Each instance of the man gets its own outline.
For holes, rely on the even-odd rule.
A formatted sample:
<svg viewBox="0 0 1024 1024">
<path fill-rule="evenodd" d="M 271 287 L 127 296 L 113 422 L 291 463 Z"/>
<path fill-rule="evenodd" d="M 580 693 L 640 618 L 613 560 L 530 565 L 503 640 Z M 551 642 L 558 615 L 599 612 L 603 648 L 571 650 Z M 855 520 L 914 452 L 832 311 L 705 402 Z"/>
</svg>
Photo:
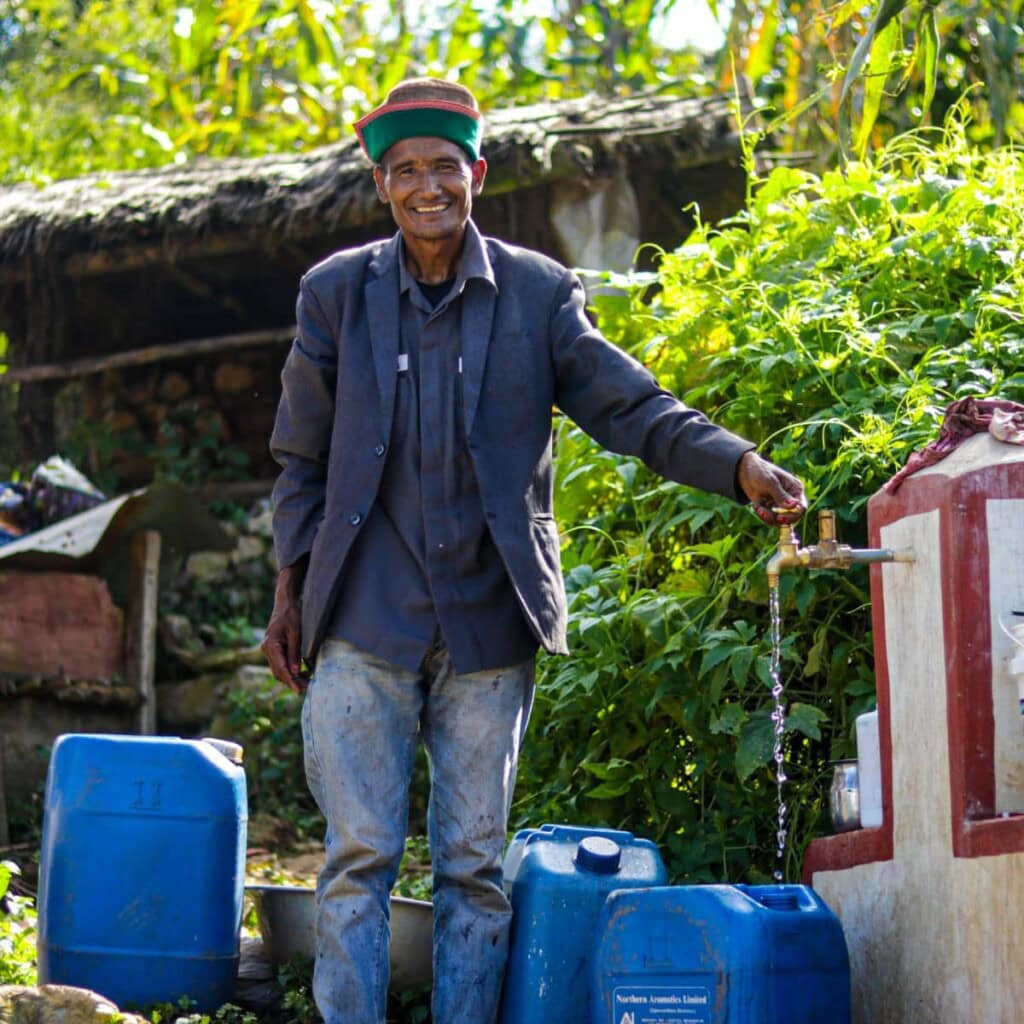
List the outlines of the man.
<svg viewBox="0 0 1024 1024">
<path fill-rule="evenodd" d="M 547 257 L 480 236 L 469 215 L 486 177 L 478 106 L 469 90 L 441 80 L 406 81 L 355 127 L 374 166 L 374 180 L 400 231 L 390 240 L 336 253 L 303 276 L 297 306 L 298 335 L 283 370 L 283 393 L 270 447 L 282 469 L 274 494 L 274 529 L 280 576 L 264 649 L 276 678 L 305 695 L 303 718 L 307 779 L 327 822 L 327 861 L 318 881 L 315 997 L 327 1024 L 383 1024 L 387 981 L 388 901 L 404 845 L 409 780 L 417 742 L 422 736 L 432 768 L 428 825 L 434 872 L 434 1024 L 491 1024 L 496 1014 L 506 956 L 510 910 L 501 888 L 500 862 L 519 749 L 530 709 L 536 648 L 564 654 L 566 608 L 552 504 L 551 413 L 555 404 L 609 449 L 637 456 L 669 479 L 751 502 L 766 522 L 776 522 L 775 508 L 805 509 L 800 481 L 753 453 L 753 445 L 716 426 L 660 388 L 645 368 L 605 341 L 584 316 L 584 293 L 576 277 Z M 308 689 L 300 658 L 316 665 Z"/>
</svg>

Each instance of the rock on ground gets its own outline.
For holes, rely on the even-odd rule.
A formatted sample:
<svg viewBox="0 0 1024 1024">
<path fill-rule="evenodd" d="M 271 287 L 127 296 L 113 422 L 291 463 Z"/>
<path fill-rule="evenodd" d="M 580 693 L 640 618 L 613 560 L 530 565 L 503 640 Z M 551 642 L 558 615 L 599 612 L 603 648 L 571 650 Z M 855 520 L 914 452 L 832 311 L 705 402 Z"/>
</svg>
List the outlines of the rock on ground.
<svg viewBox="0 0 1024 1024">
<path fill-rule="evenodd" d="M 37 987 L 17 986 L 0 986 L 0 1024 L 108 1024 L 116 1013 L 121 1024 L 146 1024 L 143 1019 L 133 1014 L 121 1013 L 113 1003 L 96 993 L 85 989 L 59 985 L 45 985 Z"/>
</svg>

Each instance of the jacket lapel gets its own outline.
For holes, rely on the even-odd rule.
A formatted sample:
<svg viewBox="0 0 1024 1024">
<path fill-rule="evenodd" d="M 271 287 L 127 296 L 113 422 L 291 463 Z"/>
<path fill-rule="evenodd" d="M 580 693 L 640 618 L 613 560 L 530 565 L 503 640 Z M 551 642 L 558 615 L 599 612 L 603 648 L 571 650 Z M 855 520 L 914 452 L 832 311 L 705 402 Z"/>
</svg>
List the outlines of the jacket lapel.
<svg viewBox="0 0 1024 1024">
<path fill-rule="evenodd" d="M 463 365 L 463 395 L 465 411 L 465 434 L 470 436 L 480 397 L 496 302 L 496 285 L 487 251 L 487 242 L 479 236 L 474 224 L 470 221 L 468 228 L 478 239 L 485 266 L 483 274 L 468 281 L 463 297 L 463 306 L 461 328 L 461 350 Z"/>
<path fill-rule="evenodd" d="M 370 262 L 371 278 L 365 288 L 368 322 L 384 435 L 389 437 L 394 410 L 400 325 L 399 316 L 398 234 L 382 247 Z"/>
</svg>

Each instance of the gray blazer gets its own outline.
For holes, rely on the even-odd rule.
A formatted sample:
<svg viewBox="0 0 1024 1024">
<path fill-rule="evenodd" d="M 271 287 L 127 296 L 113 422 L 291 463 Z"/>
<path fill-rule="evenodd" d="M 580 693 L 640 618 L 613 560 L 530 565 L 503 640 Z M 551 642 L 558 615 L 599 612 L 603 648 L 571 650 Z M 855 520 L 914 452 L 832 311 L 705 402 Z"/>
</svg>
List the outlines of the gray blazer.
<svg viewBox="0 0 1024 1024">
<path fill-rule="evenodd" d="M 464 291 L 461 333 L 465 430 L 487 520 L 529 625 L 546 651 L 566 653 L 566 600 L 560 566 L 559 539 L 553 516 L 552 409 L 556 405 L 608 450 L 637 457 L 666 478 L 736 499 L 735 469 L 740 456 L 754 446 L 680 403 L 641 365 L 602 337 L 586 318 L 584 290 L 574 274 L 540 254 L 487 238 L 482 241 L 491 267 L 488 279 L 470 278 Z M 271 452 L 282 468 L 273 494 L 275 547 L 279 566 L 287 567 L 309 553 L 302 605 L 303 655 L 312 660 L 322 640 L 351 548 L 374 506 L 391 433 L 396 389 L 399 331 L 399 236 L 335 254 L 311 269 L 301 280 L 297 309 L 298 333 L 282 372 L 283 391 L 271 440 Z"/>
</svg>

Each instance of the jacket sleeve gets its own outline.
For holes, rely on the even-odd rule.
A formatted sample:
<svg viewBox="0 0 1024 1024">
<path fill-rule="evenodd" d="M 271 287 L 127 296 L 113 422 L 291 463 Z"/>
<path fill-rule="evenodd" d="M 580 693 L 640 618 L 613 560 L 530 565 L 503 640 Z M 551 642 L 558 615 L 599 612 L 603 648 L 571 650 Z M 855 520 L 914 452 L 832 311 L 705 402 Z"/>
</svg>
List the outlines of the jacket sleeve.
<svg viewBox="0 0 1024 1024">
<path fill-rule="evenodd" d="M 296 306 L 297 334 L 282 371 L 282 393 L 270 442 L 271 455 L 282 468 L 273 490 L 273 527 L 276 557 L 280 569 L 292 565 L 309 552 L 324 514 L 328 462 L 334 418 L 335 387 L 337 368 L 337 343 L 334 330 L 306 279 L 302 279 Z"/>
<path fill-rule="evenodd" d="M 585 314 L 585 292 L 576 276 L 567 272 L 551 304 L 550 325 L 558 407 L 604 447 L 617 453 L 636 456 L 664 478 L 743 502 L 747 499 L 736 487 L 736 467 L 741 456 L 756 445 L 710 422 L 701 412 L 689 408 L 661 387 L 645 367 L 607 340 L 590 323 Z"/>
</svg>

